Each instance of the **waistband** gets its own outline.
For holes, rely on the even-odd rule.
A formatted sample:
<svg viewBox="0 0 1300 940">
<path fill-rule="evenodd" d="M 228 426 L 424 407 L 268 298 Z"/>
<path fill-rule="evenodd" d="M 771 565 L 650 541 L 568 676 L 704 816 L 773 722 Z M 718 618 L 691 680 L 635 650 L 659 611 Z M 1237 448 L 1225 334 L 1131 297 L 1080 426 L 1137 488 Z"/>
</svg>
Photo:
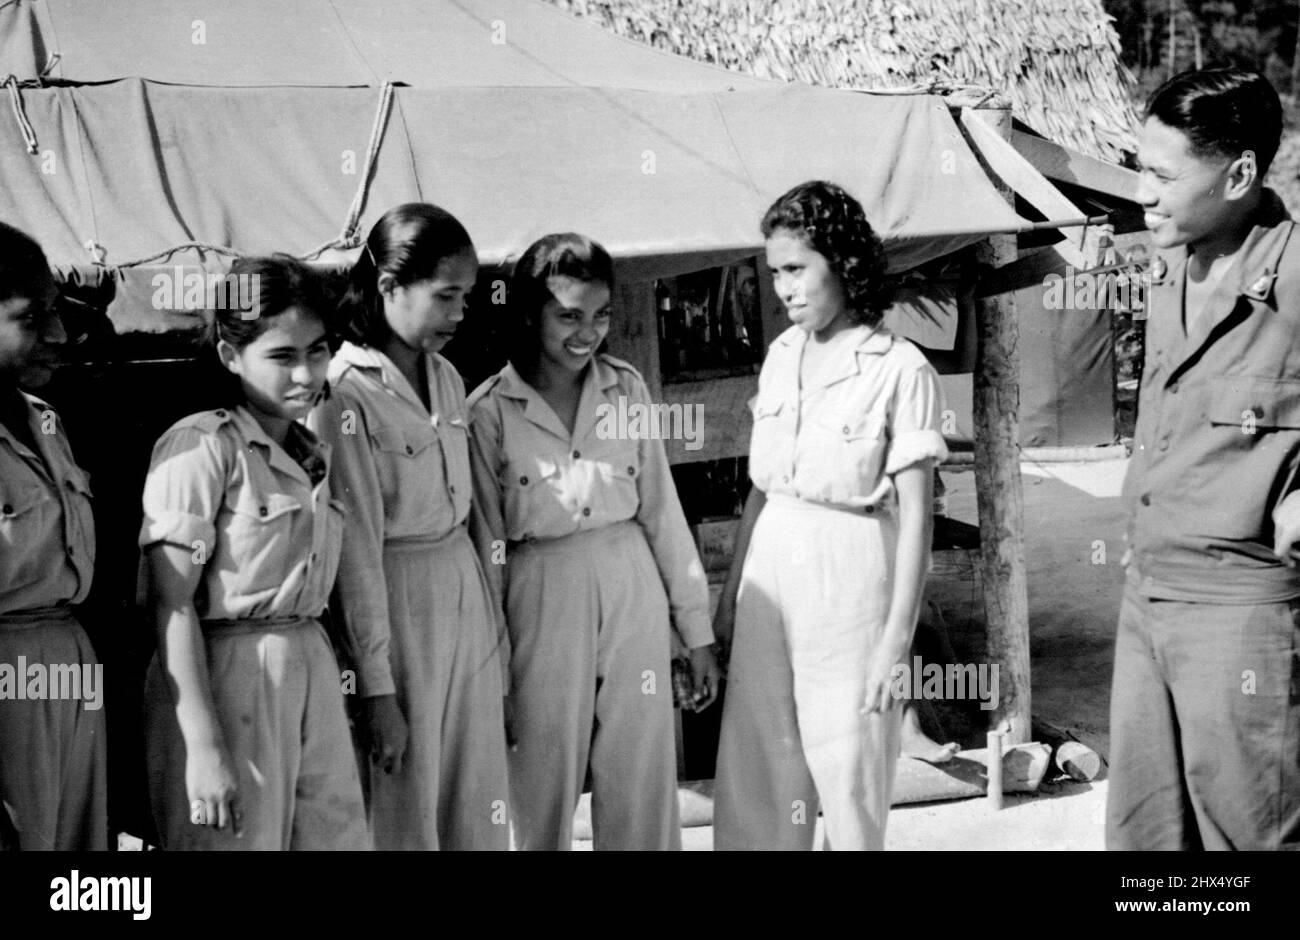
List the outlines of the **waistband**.
<svg viewBox="0 0 1300 940">
<path fill-rule="evenodd" d="M 469 540 L 466 522 L 462 522 L 445 533 L 439 536 L 415 536 L 386 539 L 383 544 L 383 551 L 388 552 L 418 552 L 442 548 L 452 545 L 461 540 Z"/>
<path fill-rule="evenodd" d="M 519 553 L 530 552 L 543 552 L 590 551 L 601 545 L 609 544 L 641 532 L 639 524 L 633 520 L 624 520 L 595 528 L 582 530 L 559 537 L 507 542 L 507 551 Z"/>
<path fill-rule="evenodd" d="M 57 605 L 53 606 L 0 614 L 0 629 L 22 629 L 63 623 L 80 625 L 69 605 Z"/>
<path fill-rule="evenodd" d="M 284 616 L 280 617 L 228 619 L 223 618 L 205 619 L 201 621 L 203 631 L 205 635 L 228 635 L 267 632 L 287 632 L 292 630 L 319 624 L 319 618 L 308 616 Z"/>
<path fill-rule="evenodd" d="M 882 503 L 865 506 L 858 506 L 813 502 L 787 494 L 775 493 L 766 495 L 766 504 L 786 510 L 813 513 L 832 513 L 838 515 L 868 519 L 890 516 L 889 505 Z"/>
<path fill-rule="evenodd" d="M 1283 565 L 1256 567 L 1210 564 L 1202 565 L 1172 561 L 1131 562 L 1126 572 L 1126 582 L 1145 598 L 1210 604 L 1245 605 L 1278 603 L 1300 598 L 1300 573 Z"/>
</svg>

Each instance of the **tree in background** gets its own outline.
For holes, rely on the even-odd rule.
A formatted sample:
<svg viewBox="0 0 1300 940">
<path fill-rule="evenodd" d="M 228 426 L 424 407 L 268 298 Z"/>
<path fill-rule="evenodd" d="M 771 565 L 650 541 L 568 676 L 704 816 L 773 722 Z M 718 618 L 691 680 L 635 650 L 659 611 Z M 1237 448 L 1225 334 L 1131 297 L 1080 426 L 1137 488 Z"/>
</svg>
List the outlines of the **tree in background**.
<svg viewBox="0 0 1300 940">
<path fill-rule="evenodd" d="M 1296 56 L 1297 21 L 1300 16 L 1300 0 L 1107 0 L 1103 0 L 1107 13 L 1114 17 L 1125 62 L 1139 76 L 1141 92 L 1146 93 L 1170 75 L 1188 68 L 1235 65 L 1260 71 L 1283 93 L 1300 94 L 1300 57 Z"/>
</svg>

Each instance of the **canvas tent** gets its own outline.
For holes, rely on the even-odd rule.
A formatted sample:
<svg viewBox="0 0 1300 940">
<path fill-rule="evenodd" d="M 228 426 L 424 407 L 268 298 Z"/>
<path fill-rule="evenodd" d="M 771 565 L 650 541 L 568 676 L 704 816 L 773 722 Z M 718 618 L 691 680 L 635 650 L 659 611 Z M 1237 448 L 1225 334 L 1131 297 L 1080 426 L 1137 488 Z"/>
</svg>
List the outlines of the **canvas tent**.
<svg viewBox="0 0 1300 940">
<path fill-rule="evenodd" d="M 752 253 L 758 245 L 757 220 L 772 197 L 803 178 L 835 178 L 861 197 L 887 242 L 894 269 L 903 269 L 1022 223 L 989 184 L 941 100 L 920 96 L 864 96 L 756 80 L 646 49 L 529 0 L 401 0 L 375 6 L 358 0 L 224 3 L 198 13 L 162 0 L 20 0 L 0 7 L 0 75 L 10 74 L 10 113 L 0 117 L 0 216 L 38 237 L 56 267 L 89 278 L 118 277 L 122 289 L 110 312 L 121 331 L 175 328 L 171 313 L 140 304 L 153 273 L 179 264 L 224 265 L 218 246 L 246 254 L 280 250 L 303 256 L 333 242 L 318 260 L 337 262 L 385 209 L 404 200 L 434 200 L 463 219 L 488 263 L 508 258 L 545 230 L 575 229 L 599 238 L 637 279 Z M 360 196 L 360 214 L 350 221 L 349 208 Z M 387 104 L 384 82 L 397 83 Z"/>
</svg>

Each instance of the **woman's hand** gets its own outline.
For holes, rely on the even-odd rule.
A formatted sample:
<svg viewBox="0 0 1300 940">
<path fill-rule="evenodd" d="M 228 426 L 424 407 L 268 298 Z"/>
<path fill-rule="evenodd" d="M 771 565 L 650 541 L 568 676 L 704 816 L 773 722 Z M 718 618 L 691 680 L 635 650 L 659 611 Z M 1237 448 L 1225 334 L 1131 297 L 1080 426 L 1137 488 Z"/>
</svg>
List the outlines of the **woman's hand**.
<svg viewBox="0 0 1300 940">
<path fill-rule="evenodd" d="M 408 740 L 408 727 L 394 694 L 388 694 L 364 698 L 371 760 L 387 774 L 393 775 L 400 774 Z"/>
<path fill-rule="evenodd" d="M 734 595 L 729 597 L 728 592 L 724 590 L 716 609 L 712 625 L 713 632 L 716 639 L 717 654 L 716 659 L 719 664 L 720 674 L 724 672 L 729 661 L 734 628 L 736 611 Z"/>
<path fill-rule="evenodd" d="M 873 654 L 867 674 L 865 695 L 862 710 L 862 714 L 885 713 L 900 704 L 893 694 L 893 688 L 896 666 L 906 668 L 907 659 L 910 649 L 910 636 L 907 643 L 886 640 L 882 641 L 879 651 Z"/>
<path fill-rule="evenodd" d="M 237 776 L 229 752 L 223 743 L 187 747 L 186 768 L 186 786 L 189 802 L 191 823 L 223 830 L 230 826 L 236 838 L 242 834 L 242 811 L 239 805 L 239 792 Z"/>
<path fill-rule="evenodd" d="M 721 673 L 712 645 L 693 648 L 689 652 L 693 684 L 692 702 L 696 711 L 702 711 L 714 702 L 718 695 Z"/>
</svg>

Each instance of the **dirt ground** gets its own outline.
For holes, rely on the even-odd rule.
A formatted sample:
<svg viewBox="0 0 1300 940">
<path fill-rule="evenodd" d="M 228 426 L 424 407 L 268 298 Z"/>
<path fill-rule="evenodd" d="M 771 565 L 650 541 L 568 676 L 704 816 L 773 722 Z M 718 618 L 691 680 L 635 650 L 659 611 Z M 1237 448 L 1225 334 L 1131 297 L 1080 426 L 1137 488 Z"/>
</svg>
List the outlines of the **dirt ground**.
<svg viewBox="0 0 1300 940">
<path fill-rule="evenodd" d="M 1025 516 L 1025 545 L 1029 590 L 1032 670 L 1032 707 L 1034 718 L 1066 731 L 1105 757 L 1108 750 L 1108 709 L 1114 630 L 1119 607 L 1124 520 L 1118 497 L 1127 461 L 1117 459 L 1090 463 L 1022 463 Z M 1077 783 L 1050 774 L 1034 796 L 1007 796 L 1002 811 L 992 812 L 983 798 L 895 807 L 890 816 L 886 846 L 890 850 L 1102 850 L 1106 780 Z M 929 594 L 941 609 L 959 658 L 980 659 L 983 640 L 977 581 L 969 567 L 942 557 Z M 689 850 L 711 850 L 710 802 L 698 793 L 683 793 L 684 847 Z M 945 473 L 950 517 L 972 523 L 977 521 L 973 473 Z M 574 848 L 589 849 L 592 843 L 580 837 Z M 589 829 L 580 821 L 578 834 L 589 839 Z"/>
</svg>

